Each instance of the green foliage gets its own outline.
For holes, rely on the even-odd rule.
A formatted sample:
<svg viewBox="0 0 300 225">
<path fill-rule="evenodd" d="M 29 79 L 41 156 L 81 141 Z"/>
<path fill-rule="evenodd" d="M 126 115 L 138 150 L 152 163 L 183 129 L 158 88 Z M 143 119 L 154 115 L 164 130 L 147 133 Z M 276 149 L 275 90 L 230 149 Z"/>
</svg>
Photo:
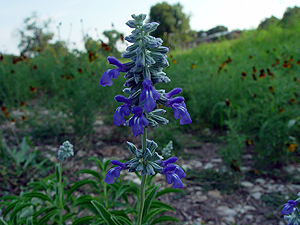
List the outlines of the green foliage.
<svg viewBox="0 0 300 225">
<path fill-rule="evenodd" d="M 288 7 L 284 14 L 282 19 L 281 22 L 281 26 L 284 28 L 293 28 L 299 27 L 300 23 L 300 7 L 296 6 L 292 8 L 290 7 Z"/>
<path fill-rule="evenodd" d="M 183 6 L 178 3 L 173 5 L 169 5 L 166 1 L 162 3 L 159 3 L 151 7 L 149 16 L 149 20 L 152 21 L 158 22 L 160 25 L 156 30 L 152 32 L 152 35 L 158 37 L 162 38 L 166 44 L 166 46 L 177 46 L 181 43 L 190 41 L 191 39 L 195 37 L 195 33 L 191 31 L 189 24 L 189 17 L 183 11 Z"/>
<path fill-rule="evenodd" d="M 245 143 L 248 140 L 252 141 L 250 148 L 254 151 L 254 155 L 259 162 L 256 166 L 272 166 L 287 162 L 288 159 L 294 159 L 293 153 L 287 150 L 286 144 L 291 141 L 289 137 L 293 136 L 296 140 L 300 139 L 299 133 L 289 129 L 288 122 L 292 119 L 299 117 L 298 104 L 300 95 L 299 90 L 300 57 L 299 50 L 299 29 L 283 29 L 278 26 L 268 30 L 256 30 L 243 32 L 239 39 L 201 45 L 194 49 L 186 51 L 173 51 L 168 74 L 172 81 L 172 85 L 183 87 L 182 94 L 185 98 L 187 107 L 193 121 L 191 127 L 198 130 L 203 125 L 223 130 L 229 130 L 226 140 L 228 145 L 220 150 L 228 163 L 234 158 L 237 162 L 241 162 L 241 157 L 245 150 L 250 147 Z M 166 87 L 167 91 L 173 89 Z M 179 127 L 172 130 L 180 129 Z"/>
<path fill-rule="evenodd" d="M 224 26 L 217 26 L 211 29 L 206 32 L 207 34 L 208 35 L 209 35 L 220 32 L 228 31 L 228 28 Z"/>
<path fill-rule="evenodd" d="M 277 26 L 280 22 L 281 21 L 277 18 L 273 16 L 269 17 L 271 18 L 267 18 L 259 24 L 258 29 L 265 29 L 270 28 L 274 26 Z"/>
<path fill-rule="evenodd" d="M 38 26 L 38 18 L 36 13 L 33 13 L 31 17 L 29 17 L 24 20 L 24 24 L 25 28 L 23 30 L 19 30 L 20 35 L 21 37 L 21 41 L 19 45 L 19 47 L 24 55 L 28 57 L 35 55 L 37 53 L 44 51 L 49 41 L 52 40 L 54 34 L 48 31 L 48 26 L 50 22 L 50 18 L 48 21 L 44 21 L 42 26 Z"/>
</svg>

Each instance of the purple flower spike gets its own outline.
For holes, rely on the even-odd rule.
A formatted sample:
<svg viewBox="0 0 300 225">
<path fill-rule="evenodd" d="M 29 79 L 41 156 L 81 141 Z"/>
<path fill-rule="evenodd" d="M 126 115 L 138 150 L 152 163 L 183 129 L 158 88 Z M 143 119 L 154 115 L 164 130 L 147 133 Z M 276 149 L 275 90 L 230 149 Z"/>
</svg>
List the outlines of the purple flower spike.
<svg viewBox="0 0 300 225">
<path fill-rule="evenodd" d="M 191 123 L 192 122 L 189 114 L 186 108 L 186 106 L 184 102 L 184 98 L 180 96 L 178 97 L 172 98 L 167 101 L 166 104 L 167 107 L 171 107 L 173 109 L 174 113 L 175 120 L 176 119 L 182 118 L 180 120 L 180 124 L 182 125 Z"/>
<path fill-rule="evenodd" d="M 173 183 L 172 187 L 175 189 L 176 188 L 183 188 L 183 184 L 181 180 L 181 179 L 185 177 L 186 175 L 180 167 L 176 165 L 172 164 L 164 168 L 161 173 L 165 175 L 166 175 L 166 180 L 168 184 L 172 184 Z"/>
<path fill-rule="evenodd" d="M 156 104 L 155 100 L 158 100 L 160 96 L 159 95 L 159 94 L 151 84 L 151 80 L 147 79 L 145 79 L 142 84 L 143 84 L 143 88 L 144 87 L 139 98 L 140 101 L 145 101 L 144 106 L 145 110 L 148 112 L 150 112 L 155 108 Z"/>
<path fill-rule="evenodd" d="M 104 182 L 108 184 L 111 184 L 115 182 L 115 179 L 113 178 L 118 178 L 120 175 L 121 170 L 123 170 L 127 169 L 127 167 L 126 163 L 122 163 L 117 160 L 113 160 L 110 162 L 114 165 L 118 165 L 118 167 L 111 168 L 107 173 L 106 178 L 105 176 Z"/>
<path fill-rule="evenodd" d="M 123 125 L 126 121 L 125 122 L 124 116 L 129 116 L 130 112 L 129 108 L 132 104 L 132 101 L 130 99 L 126 98 L 125 97 L 121 95 L 118 95 L 114 97 L 117 102 L 121 102 L 125 103 L 123 105 L 118 107 L 115 112 L 114 117 L 114 124 L 117 126 Z"/>
<path fill-rule="evenodd" d="M 289 200 L 288 203 L 284 204 L 283 208 L 281 212 L 281 214 L 283 214 L 287 215 L 292 213 L 294 208 L 298 203 L 297 201 Z"/>
<path fill-rule="evenodd" d="M 142 128 L 149 125 L 149 124 L 148 120 L 144 117 L 143 113 L 143 109 L 139 106 L 132 108 L 132 112 L 134 115 L 129 121 L 129 126 L 132 127 L 132 130 L 135 137 L 137 137 L 139 135 L 144 133 L 144 128 Z"/>
<path fill-rule="evenodd" d="M 112 83 L 112 79 L 116 79 L 119 75 L 119 72 L 127 72 L 129 69 L 126 65 L 119 62 L 116 58 L 109 56 L 107 59 L 109 63 L 114 65 L 118 67 L 115 69 L 110 69 L 105 71 L 100 80 L 100 85 L 104 87 L 107 86 L 112 86 L 113 82 Z"/>
</svg>

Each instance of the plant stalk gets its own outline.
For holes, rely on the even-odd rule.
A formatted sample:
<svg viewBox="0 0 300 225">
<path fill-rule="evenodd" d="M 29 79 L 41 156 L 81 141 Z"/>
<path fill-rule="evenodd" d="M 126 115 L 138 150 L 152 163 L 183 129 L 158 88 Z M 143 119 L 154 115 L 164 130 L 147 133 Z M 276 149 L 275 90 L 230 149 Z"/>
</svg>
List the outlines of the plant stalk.
<svg viewBox="0 0 300 225">
<path fill-rule="evenodd" d="M 145 200 L 145 196 L 146 184 L 147 175 L 146 175 L 142 176 L 142 177 L 140 189 L 140 201 L 138 215 L 138 220 L 137 225 L 142 225 L 143 213 Z M 148 129 L 144 128 L 144 133 L 145 134 L 141 135 L 142 149 L 143 154 L 146 150 L 147 142 L 147 130 Z"/>
</svg>

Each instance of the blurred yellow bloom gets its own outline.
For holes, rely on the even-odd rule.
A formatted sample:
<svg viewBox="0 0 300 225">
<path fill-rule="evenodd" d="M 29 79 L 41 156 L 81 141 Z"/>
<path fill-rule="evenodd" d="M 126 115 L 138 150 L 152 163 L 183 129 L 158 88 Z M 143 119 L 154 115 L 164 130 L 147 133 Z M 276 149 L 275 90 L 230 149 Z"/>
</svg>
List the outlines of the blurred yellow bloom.
<svg viewBox="0 0 300 225">
<path fill-rule="evenodd" d="M 297 148 L 297 144 L 288 144 L 287 152 L 288 151 L 294 152 L 296 149 Z"/>
</svg>

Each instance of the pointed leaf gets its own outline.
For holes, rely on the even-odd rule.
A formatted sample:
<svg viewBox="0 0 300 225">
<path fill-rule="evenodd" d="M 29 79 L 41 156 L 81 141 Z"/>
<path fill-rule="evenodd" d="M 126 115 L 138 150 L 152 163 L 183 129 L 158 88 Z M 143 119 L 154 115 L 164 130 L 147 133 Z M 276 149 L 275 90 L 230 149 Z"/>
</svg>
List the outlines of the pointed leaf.
<svg viewBox="0 0 300 225">
<path fill-rule="evenodd" d="M 146 216 L 150 208 L 152 202 L 155 198 L 157 192 L 160 186 L 155 186 L 157 187 L 154 187 L 152 191 L 148 194 L 145 200 L 144 208 L 143 213 L 143 219 Z"/>
<path fill-rule="evenodd" d="M 158 198 L 158 197 L 168 193 L 184 193 L 182 194 L 186 193 L 180 189 L 167 188 L 157 193 L 156 198 Z"/>
<path fill-rule="evenodd" d="M 82 217 L 77 219 L 71 224 L 74 225 L 80 225 L 87 224 L 91 224 L 91 221 L 94 220 L 94 216 L 84 216 Z M 100 222 L 99 224 L 101 224 Z"/>
<path fill-rule="evenodd" d="M 89 174 L 97 178 L 99 181 L 103 179 L 102 178 L 98 172 L 88 169 L 82 169 L 75 174 L 76 175 L 81 174 L 86 173 L 84 174 Z"/>
<path fill-rule="evenodd" d="M 151 225 L 152 225 L 162 222 L 169 221 L 180 222 L 177 218 L 170 216 L 165 215 L 161 216 L 157 218 L 154 219 L 151 223 Z"/>
<path fill-rule="evenodd" d="M 94 205 L 94 206 L 105 221 L 110 225 L 115 225 L 116 223 L 112 220 L 111 215 L 105 208 L 104 206 L 97 202 L 97 201 L 94 200 L 90 202 Z"/>
<path fill-rule="evenodd" d="M 71 196 L 73 192 L 76 191 L 76 190 L 84 185 L 88 184 L 94 187 L 95 188 L 97 188 L 97 182 L 93 180 L 83 180 L 76 182 L 67 192 L 67 198 L 69 198 L 70 194 Z"/>
<path fill-rule="evenodd" d="M 24 194 L 23 193 L 23 197 L 36 198 L 38 198 L 42 200 L 47 201 L 51 203 L 53 203 L 53 202 L 47 195 L 37 192 L 32 192 Z"/>
</svg>

